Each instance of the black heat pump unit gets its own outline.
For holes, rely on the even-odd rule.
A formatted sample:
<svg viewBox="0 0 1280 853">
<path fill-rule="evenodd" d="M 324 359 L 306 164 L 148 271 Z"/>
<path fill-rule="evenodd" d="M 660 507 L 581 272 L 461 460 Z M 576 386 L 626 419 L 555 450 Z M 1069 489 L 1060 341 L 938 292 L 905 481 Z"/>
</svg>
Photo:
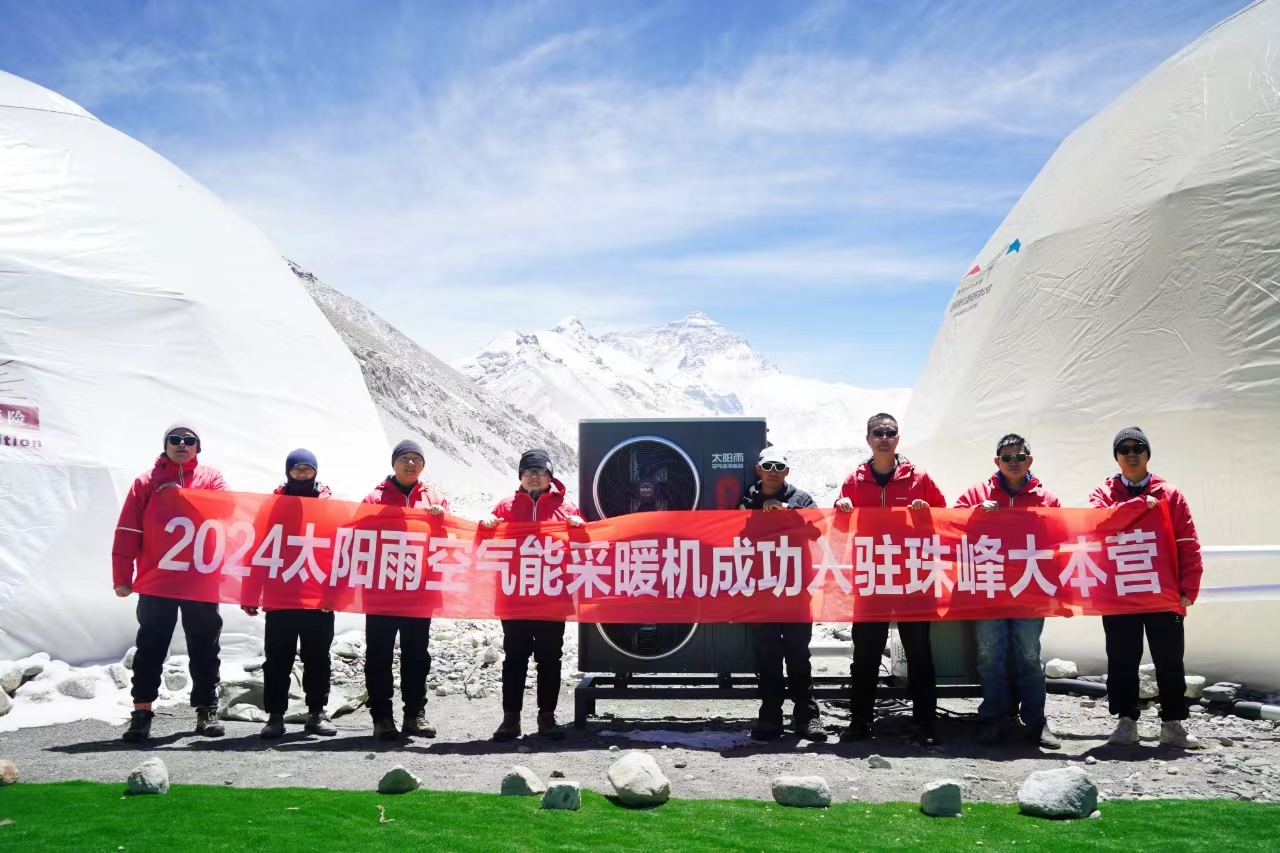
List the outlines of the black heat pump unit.
<svg viewBox="0 0 1280 853">
<path fill-rule="evenodd" d="M 579 497 L 586 519 L 598 520 L 636 512 L 667 510 L 732 509 L 755 479 L 755 463 L 766 442 L 766 424 L 763 418 L 709 418 L 705 419 L 583 420 L 579 429 Z M 749 673 L 755 670 L 755 648 L 749 624 L 600 624 L 584 623 L 579 625 L 579 668 L 588 672 L 637 673 Z"/>
</svg>

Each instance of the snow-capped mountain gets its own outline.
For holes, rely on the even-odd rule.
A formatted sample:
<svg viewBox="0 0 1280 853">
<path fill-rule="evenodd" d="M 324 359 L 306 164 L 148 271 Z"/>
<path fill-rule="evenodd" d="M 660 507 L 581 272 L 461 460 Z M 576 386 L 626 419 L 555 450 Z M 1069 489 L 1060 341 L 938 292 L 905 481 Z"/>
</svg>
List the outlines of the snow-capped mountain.
<svg viewBox="0 0 1280 853">
<path fill-rule="evenodd" d="M 546 447 L 556 464 L 556 473 L 572 491 L 576 485 L 576 450 L 526 413 L 481 390 L 467 378 L 412 341 L 360 303 L 325 284 L 290 261 L 290 266 L 358 361 L 390 443 L 412 437 L 425 448 L 427 477 L 445 490 L 456 513 L 476 518 L 487 514 L 498 498 L 515 489 L 519 454 L 532 447 Z M 370 488 L 386 472 L 370 471 Z"/>
<path fill-rule="evenodd" d="M 862 448 L 863 423 L 875 411 L 902 412 L 910 395 L 909 389 L 867 389 L 787 375 L 758 353 L 742 337 L 698 312 L 673 323 L 656 328 L 594 336 L 577 319 L 569 318 L 551 330 L 524 334 L 511 330 L 492 341 L 480 354 L 456 366 L 475 383 L 537 418 L 568 444 L 576 444 L 578 419 L 606 417 L 763 416 L 769 420 L 770 440 L 792 449 Z"/>
</svg>

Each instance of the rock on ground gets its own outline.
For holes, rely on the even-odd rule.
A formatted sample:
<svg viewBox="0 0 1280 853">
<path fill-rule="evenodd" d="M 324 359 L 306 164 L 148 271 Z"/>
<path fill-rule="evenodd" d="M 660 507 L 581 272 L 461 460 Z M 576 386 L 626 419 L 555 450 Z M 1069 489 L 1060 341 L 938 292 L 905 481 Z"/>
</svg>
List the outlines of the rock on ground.
<svg viewBox="0 0 1280 853">
<path fill-rule="evenodd" d="M 93 699 L 96 694 L 96 681 L 92 676 L 84 675 L 68 677 L 60 682 L 57 688 L 58 692 L 66 696 L 77 699 Z"/>
<path fill-rule="evenodd" d="M 1088 818 L 1096 808 L 1098 790 L 1086 772 L 1077 766 L 1057 769 L 1033 772 L 1024 782 L 1017 795 L 1017 800 L 1022 813 L 1034 816 L 1057 818 Z"/>
<path fill-rule="evenodd" d="M 132 646 L 125 654 L 121 661 L 121 665 L 127 669 L 132 671 L 134 659 L 137 651 L 136 646 Z"/>
<path fill-rule="evenodd" d="M 0 664 L 0 691 L 12 695 L 22 683 L 24 676 L 24 669 L 15 663 L 9 662 L 10 663 Z"/>
<path fill-rule="evenodd" d="M 1049 678 L 1066 678 L 1073 679 L 1078 676 L 1078 668 L 1075 662 L 1061 659 L 1053 659 L 1048 662 L 1045 667 L 1045 675 Z"/>
<path fill-rule="evenodd" d="M 779 776 L 772 780 L 772 794 L 775 801 L 782 805 L 796 807 L 826 807 L 830 805 L 832 797 L 830 787 L 825 778 L 818 776 Z"/>
<path fill-rule="evenodd" d="M 547 790 L 545 785 L 535 773 L 527 767 L 517 765 L 512 767 L 503 779 L 501 785 L 500 794 L 506 796 L 531 796 L 541 794 Z"/>
<path fill-rule="evenodd" d="M 1203 688 L 1202 697 L 1213 702 L 1221 702 L 1225 703 L 1232 702 L 1236 699 L 1238 688 L 1236 685 L 1228 683 L 1219 683 L 1214 685 Z"/>
<path fill-rule="evenodd" d="M 173 670 L 165 673 L 164 678 L 165 687 L 171 691 L 177 692 L 187 687 L 189 680 L 187 673 L 181 670 Z"/>
<path fill-rule="evenodd" d="M 220 719 L 231 721 L 248 722 L 258 722 L 265 723 L 270 718 L 264 710 L 249 704 L 237 704 L 229 707 L 219 714 Z"/>
<path fill-rule="evenodd" d="M 921 797 L 921 810 L 927 815 L 941 817 L 962 817 L 962 802 L 961 789 L 959 783 L 953 780 L 939 780 L 926 785 Z"/>
<path fill-rule="evenodd" d="M 1139 697 L 1142 699 L 1151 699 L 1157 697 L 1159 692 L 1155 668 L 1154 664 L 1145 664 L 1139 667 Z"/>
<path fill-rule="evenodd" d="M 0 716 L 6 715 L 12 709 L 12 701 L 7 693 L 1 690 L 0 691 Z"/>
<path fill-rule="evenodd" d="M 377 791 L 382 794 L 399 794 L 417 790 L 421 785 L 421 780 L 401 765 L 397 765 L 383 775 L 378 784 Z"/>
<path fill-rule="evenodd" d="M 0 787 L 6 786 L 15 783 L 20 777 L 19 771 L 15 763 L 7 759 L 5 760 L 0 760 Z"/>
<path fill-rule="evenodd" d="M 169 786 L 169 776 L 167 768 L 161 759 L 154 757 L 146 760 L 136 767 L 129 775 L 127 779 L 127 790 L 129 794 L 164 794 L 168 792 Z"/>
<path fill-rule="evenodd" d="M 541 801 L 541 808 L 546 809 L 569 810 L 577 811 L 581 806 L 581 791 L 579 783 L 575 781 L 559 781 L 551 784 L 543 795 Z"/>
<path fill-rule="evenodd" d="M 867 760 L 868 766 L 873 769 L 890 769 L 892 766 L 889 761 L 877 754 L 872 754 Z"/>
<path fill-rule="evenodd" d="M 1206 685 L 1207 680 L 1204 676 L 1189 675 L 1185 676 L 1186 690 L 1184 695 L 1188 698 L 1193 698 L 1197 699 L 1201 698 L 1204 689 Z"/>
<path fill-rule="evenodd" d="M 627 805 L 645 806 L 665 803 L 669 799 L 671 787 L 670 781 L 663 773 L 655 760 L 645 752 L 633 751 L 628 753 L 611 765 L 607 772 L 607 778 L 615 790 L 620 801 Z"/>
<path fill-rule="evenodd" d="M 108 672 L 117 688 L 118 689 L 125 689 L 131 687 L 131 676 L 128 669 L 120 663 L 112 664 L 108 667 Z"/>
</svg>

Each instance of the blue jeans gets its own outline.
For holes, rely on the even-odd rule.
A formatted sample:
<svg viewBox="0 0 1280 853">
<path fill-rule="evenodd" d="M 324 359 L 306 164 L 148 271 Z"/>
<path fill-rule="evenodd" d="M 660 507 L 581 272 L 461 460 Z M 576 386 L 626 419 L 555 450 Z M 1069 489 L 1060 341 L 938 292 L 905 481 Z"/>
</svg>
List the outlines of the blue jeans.
<svg viewBox="0 0 1280 853">
<path fill-rule="evenodd" d="M 1003 728 L 1006 724 L 1011 695 L 1009 669 L 1013 670 L 1013 693 L 1020 704 L 1023 724 L 1031 731 L 1038 732 L 1045 724 L 1046 685 L 1040 664 L 1040 639 L 1044 623 L 1044 618 L 979 620 L 975 623 L 978 657 L 978 668 L 982 681 L 983 699 L 978 712 L 980 721 L 995 724 Z"/>
</svg>

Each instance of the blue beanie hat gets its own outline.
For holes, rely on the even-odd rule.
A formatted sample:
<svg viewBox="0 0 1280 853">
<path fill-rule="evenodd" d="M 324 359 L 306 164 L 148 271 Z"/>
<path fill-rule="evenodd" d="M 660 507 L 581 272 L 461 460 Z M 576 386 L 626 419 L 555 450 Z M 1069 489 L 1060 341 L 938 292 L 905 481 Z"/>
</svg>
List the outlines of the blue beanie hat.
<svg viewBox="0 0 1280 853">
<path fill-rule="evenodd" d="M 308 465 L 318 472 L 318 465 L 316 457 L 312 452 L 304 448 L 299 448 L 290 452 L 287 457 L 285 471 L 286 475 L 295 467 L 299 465 Z"/>
</svg>

